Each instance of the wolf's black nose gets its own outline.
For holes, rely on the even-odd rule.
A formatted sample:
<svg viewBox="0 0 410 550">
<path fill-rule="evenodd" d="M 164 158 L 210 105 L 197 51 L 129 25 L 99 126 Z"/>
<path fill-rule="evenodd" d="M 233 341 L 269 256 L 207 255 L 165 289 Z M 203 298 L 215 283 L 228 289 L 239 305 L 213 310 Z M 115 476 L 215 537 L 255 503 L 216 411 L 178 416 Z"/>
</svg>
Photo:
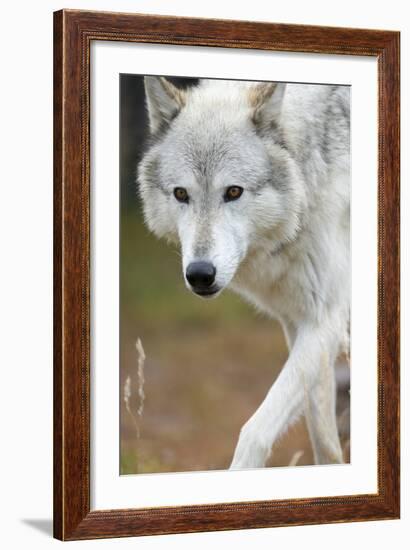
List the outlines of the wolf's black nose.
<svg viewBox="0 0 410 550">
<path fill-rule="evenodd" d="M 215 280 L 216 271 L 215 267 L 211 263 L 204 261 L 196 261 L 198 262 L 193 262 L 188 265 L 186 271 L 186 277 L 190 285 L 195 289 L 207 289 L 212 286 Z"/>
</svg>

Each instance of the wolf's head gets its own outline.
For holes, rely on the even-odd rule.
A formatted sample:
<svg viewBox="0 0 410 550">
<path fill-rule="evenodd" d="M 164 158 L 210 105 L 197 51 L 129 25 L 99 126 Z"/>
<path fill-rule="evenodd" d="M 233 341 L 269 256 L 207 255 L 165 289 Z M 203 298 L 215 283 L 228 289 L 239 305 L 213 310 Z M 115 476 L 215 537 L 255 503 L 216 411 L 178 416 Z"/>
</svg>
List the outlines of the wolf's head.
<svg viewBox="0 0 410 550">
<path fill-rule="evenodd" d="M 272 249 L 293 237 L 298 228 L 300 204 L 302 200 L 298 171 L 287 150 L 280 120 L 285 84 L 223 81 L 201 81 L 199 85 L 186 90 L 181 90 L 162 77 L 144 77 L 152 144 L 139 166 L 138 176 L 146 223 L 156 235 L 181 243 L 184 278 L 189 289 L 202 296 L 214 296 L 231 282 L 241 263 L 250 251 L 268 239 Z"/>
</svg>

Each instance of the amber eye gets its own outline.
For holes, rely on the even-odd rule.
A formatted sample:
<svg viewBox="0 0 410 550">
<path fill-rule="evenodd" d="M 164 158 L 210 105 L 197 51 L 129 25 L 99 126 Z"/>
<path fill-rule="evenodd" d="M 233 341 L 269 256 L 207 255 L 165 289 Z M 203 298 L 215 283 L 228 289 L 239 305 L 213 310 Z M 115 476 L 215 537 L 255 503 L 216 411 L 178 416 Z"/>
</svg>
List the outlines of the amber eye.
<svg viewBox="0 0 410 550">
<path fill-rule="evenodd" d="M 242 188 L 238 186 L 232 186 L 227 188 L 224 197 L 225 202 L 229 201 L 233 201 L 239 199 L 243 192 L 243 188 Z"/>
<path fill-rule="evenodd" d="M 185 188 L 180 187 L 176 187 L 173 192 L 176 199 L 180 202 L 187 203 L 189 200 L 188 194 Z"/>
</svg>

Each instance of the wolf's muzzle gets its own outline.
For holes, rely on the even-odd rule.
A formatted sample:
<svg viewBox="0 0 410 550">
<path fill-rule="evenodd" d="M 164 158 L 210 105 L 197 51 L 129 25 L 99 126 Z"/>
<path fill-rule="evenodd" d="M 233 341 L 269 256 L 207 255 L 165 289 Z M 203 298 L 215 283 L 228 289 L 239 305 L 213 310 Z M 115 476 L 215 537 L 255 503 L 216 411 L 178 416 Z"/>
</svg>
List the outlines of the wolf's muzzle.
<svg viewBox="0 0 410 550">
<path fill-rule="evenodd" d="M 189 264 L 186 269 L 186 278 L 192 289 L 196 293 L 204 296 L 213 294 L 218 290 L 213 287 L 215 281 L 216 269 L 212 263 L 204 261 L 196 261 Z"/>
</svg>

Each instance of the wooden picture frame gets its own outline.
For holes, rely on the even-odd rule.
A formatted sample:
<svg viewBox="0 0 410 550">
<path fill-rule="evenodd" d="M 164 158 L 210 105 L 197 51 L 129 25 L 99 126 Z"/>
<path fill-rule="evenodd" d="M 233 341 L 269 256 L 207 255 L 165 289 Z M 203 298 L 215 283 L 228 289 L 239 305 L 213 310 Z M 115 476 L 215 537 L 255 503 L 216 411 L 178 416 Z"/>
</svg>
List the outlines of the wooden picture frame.
<svg viewBox="0 0 410 550">
<path fill-rule="evenodd" d="M 193 19 L 132 14 L 64 10 L 54 13 L 54 537 L 65 540 L 252 528 L 399 518 L 400 505 L 399 404 L 399 106 L 399 32 L 235 21 Z M 166 44 L 366 56 L 377 57 L 378 67 L 379 152 L 378 167 L 378 493 L 348 496 L 136 509 L 90 510 L 90 152 L 89 119 L 90 45 L 93 40 L 157 43 Z"/>
</svg>

